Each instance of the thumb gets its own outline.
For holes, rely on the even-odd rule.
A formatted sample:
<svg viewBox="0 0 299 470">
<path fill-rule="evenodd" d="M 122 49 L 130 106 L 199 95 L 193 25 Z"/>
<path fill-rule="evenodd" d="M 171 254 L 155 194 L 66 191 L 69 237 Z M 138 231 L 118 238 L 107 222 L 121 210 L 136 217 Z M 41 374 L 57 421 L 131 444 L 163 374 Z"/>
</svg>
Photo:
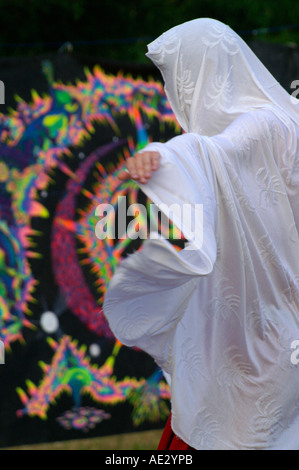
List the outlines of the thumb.
<svg viewBox="0 0 299 470">
<path fill-rule="evenodd" d="M 129 172 L 126 170 L 124 170 L 120 172 L 118 176 L 119 179 L 122 180 L 130 179 L 130 177 L 131 177 Z"/>
</svg>

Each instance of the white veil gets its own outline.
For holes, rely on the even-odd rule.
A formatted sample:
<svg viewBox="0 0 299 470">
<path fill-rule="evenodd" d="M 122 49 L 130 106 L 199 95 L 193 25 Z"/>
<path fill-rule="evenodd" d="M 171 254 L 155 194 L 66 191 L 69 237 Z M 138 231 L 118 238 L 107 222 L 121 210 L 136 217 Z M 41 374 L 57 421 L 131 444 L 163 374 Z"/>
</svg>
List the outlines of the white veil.
<svg viewBox="0 0 299 470">
<path fill-rule="evenodd" d="M 298 124 L 299 120 L 299 109 L 296 105 L 299 101 L 287 93 L 241 38 L 228 26 L 216 20 L 207 18 L 200 18 L 175 27 L 164 33 L 157 39 L 148 45 L 148 51 L 147 55 L 159 69 L 165 82 L 165 91 L 172 108 L 182 128 L 187 132 L 196 132 L 202 135 L 212 136 L 222 132 L 232 121 L 242 114 L 254 108 L 265 108 L 274 106 L 281 119 L 286 115 Z"/>
<path fill-rule="evenodd" d="M 122 260 L 109 284 L 103 307 L 111 329 L 122 344 L 137 347 L 151 355 L 163 371 L 171 389 L 172 431 L 192 447 L 199 450 L 246 449 L 299 449 L 299 383 L 298 366 L 291 363 L 292 345 L 299 337 L 299 125 L 299 102 L 287 93 L 237 34 L 220 22 L 210 19 L 198 19 L 173 28 L 149 45 L 147 54 L 160 70 L 165 82 L 165 91 L 178 121 L 186 132 L 165 143 L 152 142 L 145 149 L 158 151 L 161 156 L 159 170 L 141 188 L 158 207 L 175 203 L 180 207 L 203 203 L 203 243 L 201 248 L 188 246 L 178 252 L 163 238 L 145 240 L 141 250 Z"/>
</svg>

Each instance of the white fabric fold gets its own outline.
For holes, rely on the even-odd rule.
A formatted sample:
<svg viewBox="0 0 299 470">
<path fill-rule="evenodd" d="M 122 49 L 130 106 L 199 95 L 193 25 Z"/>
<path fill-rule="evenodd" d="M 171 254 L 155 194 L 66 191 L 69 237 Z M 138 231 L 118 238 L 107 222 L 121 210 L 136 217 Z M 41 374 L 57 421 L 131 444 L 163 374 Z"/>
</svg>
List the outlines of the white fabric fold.
<svg viewBox="0 0 299 470">
<path fill-rule="evenodd" d="M 166 208 L 175 205 L 180 209 L 185 205 L 203 204 L 204 212 L 203 236 L 199 240 L 193 232 L 193 226 L 181 225 L 180 213 L 171 212 L 171 219 L 189 241 L 185 248 L 179 252 L 165 239 L 157 234 L 152 234 L 153 238 L 144 241 L 142 250 L 122 261 L 110 283 L 105 299 L 104 310 L 110 325 L 120 341 L 129 346 L 137 346 L 151 354 L 162 367 L 168 360 L 165 349 L 169 340 L 165 338 L 182 317 L 188 302 L 197 285 L 197 277 L 209 274 L 212 270 L 216 257 L 215 223 L 216 211 L 215 198 L 200 160 L 195 158 L 198 141 L 193 135 L 185 135 L 173 139 L 167 144 L 156 143 L 148 145 L 147 149 L 160 152 L 162 158 L 159 170 L 154 175 L 147 184 L 140 186 L 150 199 L 159 208 L 163 202 L 163 212 L 168 215 Z M 179 151 L 180 147 L 185 150 L 182 156 Z M 196 217 L 195 211 L 189 221 Z M 132 315 L 133 310 L 136 316 Z"/>
</svg>

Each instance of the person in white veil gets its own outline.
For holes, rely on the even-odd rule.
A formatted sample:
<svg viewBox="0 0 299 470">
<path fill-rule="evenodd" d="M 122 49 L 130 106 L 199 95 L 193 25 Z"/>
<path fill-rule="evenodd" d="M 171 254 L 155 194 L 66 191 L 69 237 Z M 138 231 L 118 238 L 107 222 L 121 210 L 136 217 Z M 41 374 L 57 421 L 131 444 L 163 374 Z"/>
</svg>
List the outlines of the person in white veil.
<svg viewBox="0 0 299 470">
<path fill-rule="evenodd" d="M 171 389 L 171 427 L 176 436 L 193 449 L 201 450 L 266 449 L 299 449 L 299 373 L 296 347 L 299 342 L 299 102 L 285 91 L 244 42 L 230 27 L 216 20 L 201 18 L 174 27 L 149 45 L 147 55 L 161 71 L 167 97 L 179 123 L 185 132 L 165 143 L 152 143 L 129 160 L 121 178 L 133 178 L 154 203 L 165 211 L 174 203 L 179 207 L 191 206 L 191 217 L 182 222 L 178 212 L 169 213 L 188 241 L 179 253 L 166 239 L 152 237 L 144 242 L 142 249 L 121 262 L 109 284 L 104 303 L 104 312 L 116 337 L 125 345 L 136 346 L 151 355 L 163 371 Z M 199 217 L 196 207 L 203 206 L 203 221 L 201 229 L 192 230 L 192 217 Z"/>
</svg>

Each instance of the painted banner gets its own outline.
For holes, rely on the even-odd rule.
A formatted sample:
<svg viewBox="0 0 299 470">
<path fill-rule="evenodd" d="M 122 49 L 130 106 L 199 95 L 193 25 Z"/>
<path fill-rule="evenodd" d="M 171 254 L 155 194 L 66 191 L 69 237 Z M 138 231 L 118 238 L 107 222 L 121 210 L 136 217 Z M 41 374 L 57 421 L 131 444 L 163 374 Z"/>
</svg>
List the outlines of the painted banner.
<svg viewBox="0 0 299 470">
<path fill-rule="evenodd" d="M 127 205 L 140 202 L 146 206 L 150 202 L 131 179 L 122 183 L 118 178 L 127 158 L 153 140 L 164 141 L 180 132 L 160 82 L 150 78 L 136 78 L 124 73 L 107 73 L 99 65 L 84 71 L 85 77 L 67 84 L 54 80 L 55 71 L 50 61 L 42 61 L 42 68 L 48 83 L 47 94 L 32 90 L 30 101 L 15 96 L 16 106 L 0 116 L 0 339 L 2 347 L 0 365 L 0 447 L 105 435 L 163 427 L 169 413 L 170 392 L 161 371 L 149 356 L 137 349 L 125 347 L 115 339 L 102 312 L 103 299 L 111 277 L 121 259 L 142 247 L 142 239 L 100 239 L 94 234 L 97 222 L 96 207 L 104 202 L 116 208 L 118 197 L 124 197 Z"/>
</svg>

